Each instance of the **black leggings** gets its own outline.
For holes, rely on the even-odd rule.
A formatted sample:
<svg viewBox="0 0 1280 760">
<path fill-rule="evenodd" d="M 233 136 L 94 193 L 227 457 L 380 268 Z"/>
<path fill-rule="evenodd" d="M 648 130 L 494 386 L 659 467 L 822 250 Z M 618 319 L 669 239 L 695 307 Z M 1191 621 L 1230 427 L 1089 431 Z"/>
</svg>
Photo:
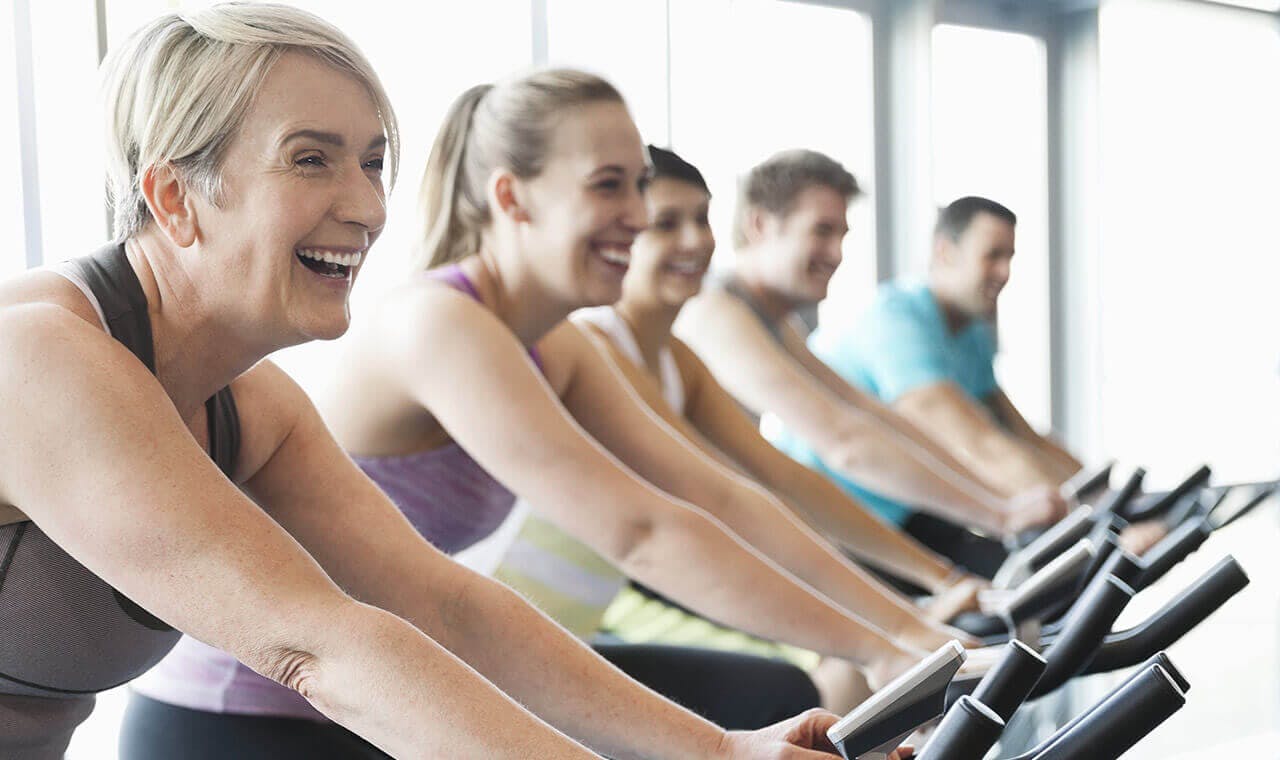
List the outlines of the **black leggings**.
<svg viewBox="0 0 1280 760">
<path fill-rule="evenodd" d="M 751 730 L 764 727 L 819 705 L 820 697 L 815 684 L 803 670 L 783 661 L 752 655 L 676 646 L 595 643 L 592 647 L 622 671 L 662 695 L 725 728 Z"/>
<path fill-rule="evenodd" d="M 120 760 L 231 760 L 389 760 L 389 756 L 338 725 L 302 719 L 214 713 L 174 706 L 132 693 L 124 716 L 119 744 Z"/>
<path fill-rule="evenodd" d="M 729 729 L 755 729 L 785 719 L 819 704 L 819 695 L 813 683 L 801 669 L 784 662 L 761 657 L 699 649 L 654 645 L 598 644 L 593 648 L 628 675 L 689 709 Z M 386 760 L 389 756 L 338 725 L 301 719 L 213 713 L 177 707 L 131 693 L 120 737 L 120 760 L 227 760 Z"/>
</svg>

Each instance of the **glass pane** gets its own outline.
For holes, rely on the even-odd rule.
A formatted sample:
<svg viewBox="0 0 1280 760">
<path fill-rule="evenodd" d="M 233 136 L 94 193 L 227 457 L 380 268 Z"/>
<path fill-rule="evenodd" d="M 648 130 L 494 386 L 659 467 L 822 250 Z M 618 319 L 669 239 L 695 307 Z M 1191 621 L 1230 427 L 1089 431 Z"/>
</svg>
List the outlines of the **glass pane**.
<svg viewBox="0 0 1280 760">
<path fill-rule="evenodd" d="M 63 4 L 30 2 L 37 157 L 44 262 L 51 263 L 88 253 L 104 243 L 108 236 L 104 176 L 104 156 L 98 91 L 96 23 L 92 3 L 81 4 L 79 13 L 69 13 Z"/>
<path fill-rule="evenodd" d="M 1047 430 L 1051 420 L 1049 327 L 1046 70 L 1043 42 L 1027 35 L 942 24 L 933 30 L 932 115 L 934 200 L 940 207 L 962 196 L 981 195 L 1005 204 L 1018 215 L 1016 251 L 1011 279 L 1000 297 L 998 375 L 1003 388 L 1034 427 Z"/>
<path fill-rule="evenodd" d="M 1164 469 L 1171 479 L 1207 460 L 1223 480 L 1273 477 L 1280 454 L 1274 423 L 1280 416 L 1280 328 L 1274 304 L 1280 273 L 1280 231 L 1273 220 L 1280 205 L 1280 102 L 1274 97 L 1280 78 L 1280 38 L 1273 20 L 1209 6 L 1147 2 L 1121 2 L 1104 6 L 1101 30 L 1101 132 L 1104 167 L 1101 274 L 1103 314 L 1101 358 L 1107 382 L 1102 392 L 1102 437 L 1110 454 Z"/>
<path fill-rule="evenodd" d="M 25 242 L 23 212 L 19 126 L 18 122 L 14 30 L 14 13 L 10 10 L 0 11 L 0 112 L 0 162 L 11 169 L 0 174 L 0 279 L 19 272 L 25 267 Z"/>
<path fill-rule="evenodd" d="M 732 224 L 738 177 L 771 154 L 788 148 L 811 148 L 830 154 L 854 173 L 868 194 L 851 206 L 844 261 L 833 280 L 823 315 L 857 314 L 875 286 L 874 223 L 874 156 L 871 23 L 861 14 L 845 9 L 759 0 L 702 0 L 671 3 L 672 145 L 705 173 L 713 193 L 712 221 L 719 245 L 716 266 L 724 266 L 732 256 Z"/>
<path fill-rule="evenodd" d="M 667 109 L 666 3 L 659 0 L 645 0 L 623 3 L 594 0 L 547 0 L 548 56 L 551 64 L 581 68 L 602 75 L 621 90 L 645 141 L 660 145 L 668 144 Z M 615 30 L 626 30 L 626 34 L 617 34 Z"/>
</svg>

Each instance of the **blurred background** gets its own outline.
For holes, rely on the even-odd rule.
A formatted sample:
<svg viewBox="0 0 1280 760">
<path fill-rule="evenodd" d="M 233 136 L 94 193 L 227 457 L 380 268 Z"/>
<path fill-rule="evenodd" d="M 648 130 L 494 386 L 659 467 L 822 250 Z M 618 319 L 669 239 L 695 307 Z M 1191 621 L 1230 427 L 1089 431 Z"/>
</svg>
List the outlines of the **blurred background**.
<svg viewBox="0 0 1280 760">
<path fill-rule="evenodd" d="M 1053 428 L 1089 463 L 1109 458 L 1147 467 L 1157 487 L 1209 462 L 1219 482 L 1271 479 L 1280 464 L 1280 321 L 1275 301 L 1280 267 L 1280 0 L 477 0 L 413 3 L 386 0 L 293 0 L 343 28 L 367 52 L 399 111 L 404 149 L 399 183 L 390 196 L 389 223 L 355 290 L 354 311 L 405 270 L 415 236 L 417 183 L 436 129 L 450 101 L 467 86 L 539 64 L 568 64 L 604 74 L 623 91 L 646 141 L 674 148 L 705 171 L 714 194 L 712 219 L 724 259 L 731 257 L 729 227 L 738 175 L 777 149 L 808 147 L 828 152 L 852 170 L 868 193 L 852 207 L 844 260 L 820 318 L 854 319 L 880 279 L 924 273 L 935 208 L 963 195 L 989 195 L 1018 213 L 1018 254 L 999 318 L 1001 383 L 1034 425 Z M 154 14 L 211 5 L 206 0 L 4 0 L 0 5 L 0 163 L 12 168 L 0 174 L 0 277 L 88 252 L 109 238 L 96 69 L 104 53 Z M 1128 756 L 1144 758 L 1210 757 L 1207 748 L 1228 744 L 1253 756 L 1280 756 L 1264 736 L 1280 727 L 1275 515 L 1267 510 L 1231 527 L 1166 582 L 1170 591 L 1229 550 L 1253 575 L 1254 586 L 1171 652 L 1194 684 L 1188 707 Z M 108 695 L 72 747 L 72 759 L 112 758 L 120 695 Z M 329 346 L 291 348 L 278 358 L 307 388 L 324 384 Z"/>
</svg>

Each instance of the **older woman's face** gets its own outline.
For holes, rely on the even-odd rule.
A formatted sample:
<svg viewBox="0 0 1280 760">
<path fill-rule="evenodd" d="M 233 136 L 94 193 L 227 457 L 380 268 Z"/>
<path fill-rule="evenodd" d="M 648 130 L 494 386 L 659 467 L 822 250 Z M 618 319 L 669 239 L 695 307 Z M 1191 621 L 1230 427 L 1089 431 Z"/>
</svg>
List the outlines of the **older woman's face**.
<svg viewBox="0 0 1280 760">
<path fill-rule="evenodd" d="M 218 206 L 197 200 L 202 266 L 214 269 L 203 273 L 223 286 L 214 292 L 227 294 L 241 313 L 266 330 L 281 331 L 286 342 L 341 336 L 349 324 L 348 296 L 362 261 L 385 223 L 385 192 L 381 175 L 386 138 L 373 100 L 359 81 L 306 54 L 288 53 L 273 66 L 226 155 L 222 173 L 224 197 Z"/>
</svg>

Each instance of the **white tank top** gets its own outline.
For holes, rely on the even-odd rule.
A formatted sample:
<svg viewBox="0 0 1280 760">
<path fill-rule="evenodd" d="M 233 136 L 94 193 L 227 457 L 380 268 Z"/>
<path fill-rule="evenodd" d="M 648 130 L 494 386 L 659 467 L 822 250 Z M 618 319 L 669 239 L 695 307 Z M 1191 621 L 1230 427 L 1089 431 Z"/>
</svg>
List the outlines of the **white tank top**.
<svg viewBox="0 0 1280 760">
<path fill-rule="evenodd" d="M 575 323 L 592 325 L 603 331 L 614 345 L 634 364 L 641 369 L 647 369 L 639 346 L 631 329 L 611 305 L 581 309 L 573 313 L 570 318 Z M 682 378 L 672 352 L 668 346 L 663 346 L 659 354 L 659 380 L 663 396 L 669 405 L 679 414 L 684 414 L 685 392 Z"/>
</svg>

